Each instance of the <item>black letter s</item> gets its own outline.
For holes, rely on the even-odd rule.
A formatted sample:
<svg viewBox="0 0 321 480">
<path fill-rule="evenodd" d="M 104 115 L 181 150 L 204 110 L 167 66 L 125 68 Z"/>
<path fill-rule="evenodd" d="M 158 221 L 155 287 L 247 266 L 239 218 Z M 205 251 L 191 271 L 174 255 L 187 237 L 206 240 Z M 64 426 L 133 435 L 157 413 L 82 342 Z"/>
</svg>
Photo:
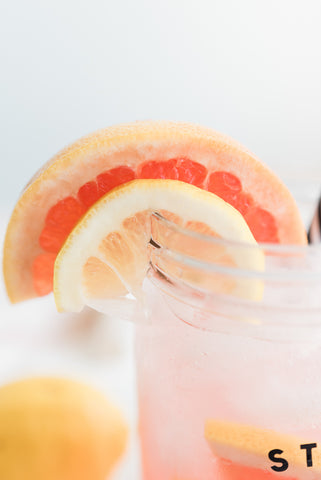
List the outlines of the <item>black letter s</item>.
<svg viewBox="0 0 321 480">
<path fill-rule="evenodd" d="M 283 452 L 282 450 L 278 449 L 274 449 L 269 452 L 268 456 L 271 461 L 277 463 L 281 463 L 281 465 L 279 466 L 272 466 L 271 469 L 277 472 L 281 472 L 287 470 L 289 465 L 286 459 L 279 457 L 275 457 L 276 454 L 282 454 Z"/>
</svg>

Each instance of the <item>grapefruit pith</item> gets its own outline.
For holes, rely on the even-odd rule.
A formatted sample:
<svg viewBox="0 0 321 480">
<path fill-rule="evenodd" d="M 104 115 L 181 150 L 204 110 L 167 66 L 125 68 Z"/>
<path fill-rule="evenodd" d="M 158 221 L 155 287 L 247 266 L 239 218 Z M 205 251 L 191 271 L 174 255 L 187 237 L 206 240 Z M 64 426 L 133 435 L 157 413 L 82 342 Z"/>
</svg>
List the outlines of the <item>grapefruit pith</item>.
<svg viewBox="0 0 321 480">
<path fill-rule="evenodd" d="M 275 175 L 244 147 L 235 141 L 210 129 L 185 123 L 161 122 L 139 122 L 105 129 L 83 138 L 60 152 L 32 179 L 17 203 L 8 226 L 4 248 L 4 276 L 9 298 L 15 302 L 49 293 L 53 286 L 53 269 L 56 256 L 71 231 L 90 206 L 106 193 L 118 185 L 140 178 L 155 178 L 180 180 L 217 194 L 241 212 L 257 241 L 290 244 L 301 244 L 306 242 L 305 231 L 296 205 L 289 191 Z"/>
</svg>

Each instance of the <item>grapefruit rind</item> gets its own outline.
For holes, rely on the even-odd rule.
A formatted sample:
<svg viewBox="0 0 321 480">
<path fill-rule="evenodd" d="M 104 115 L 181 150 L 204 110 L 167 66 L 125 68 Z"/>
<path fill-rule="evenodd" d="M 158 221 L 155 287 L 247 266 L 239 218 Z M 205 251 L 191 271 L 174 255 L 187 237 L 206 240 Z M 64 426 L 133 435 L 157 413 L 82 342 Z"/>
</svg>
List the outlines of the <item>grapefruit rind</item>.
<svg viewBox="0 0 321 480">
<path fill-rule="evenodd" d="M 241 214 L 231 206 L 215 195 L 183 182 L 172 180 L 135 180 L 113 190 L 100 199 L 85 215 L 72 232 L 58 255 L 55 263 L 54 284 L 54 292 L 56 304 L 59 311 L 80 311 L 86 303 L 86 293 L 82 283 L 84 265 L 89 257 L 100 257 L 100 245 L 108 235 L 121 229 L 124 220 L 141 212 L 149 211 L 151 216 L 153 211 L 164 210 L 171 212 L 187 221 L 197 220 L 209 226 L 223 239 L 244 242 L 250 245 L 256 245 L 254 238 Z M 255 248 L 246 255 L 237 255 L 237 249 L 230 252 L 237 267 L 260 271 L 264 269 L 264 256 L 260 249 Z M 239 289 L 238 295 L 247 298 L 261 297 L 262 291 L 262 286 L 259 281 L 252 284 L 252 289 Z M 147 254 L 148 243 L 150 238 L 150 231 L 145 232 L 146 243 L 139 248 L 146 254 L 144 269 L 136 282 L 141 282 L 148 267 L 149 258 Z M 113 259 L 100 258 L 118 273 L 117 268 L 113 267 Z M 132 293 L 138 285 L 126 285 Z M 150 228 L 148 220 L 143 228 Z"/>
</svg>

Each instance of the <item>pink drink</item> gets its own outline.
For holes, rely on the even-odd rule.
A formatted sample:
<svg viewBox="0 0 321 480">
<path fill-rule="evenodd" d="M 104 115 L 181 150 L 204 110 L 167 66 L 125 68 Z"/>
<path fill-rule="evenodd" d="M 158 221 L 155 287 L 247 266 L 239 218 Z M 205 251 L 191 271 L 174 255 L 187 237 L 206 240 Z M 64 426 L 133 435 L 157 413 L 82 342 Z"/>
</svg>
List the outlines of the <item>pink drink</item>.
<svg viewBox="0 0 321 480">
<path fill-rule="evenodd" d="M 137 326 L 136 344 L 143 472 L 143 480 L 276 480 L 280 478 L 291 480 L 320 479 L 321 475 L 321 274 L 320 250 L 311 261 L 309 248 L 302 247 L 289 251 L 269 252 L 263 277 L 264 295 L 260 301 L 252 301 L 201 291 L 180 281 L 165 248 L 156 249 L 149 277 L 145 282 L 146 316 Z M 254 460 L 232 436 L 227 446 L 211 445 L 205 435 L 205 426 L 209 419 L 235 425 L 247 425 L 249 437 L 253 428 L 262 436 L 262 446 Z M 290 438 L 292 451 L 287 452 L 284 438 Z M 237 272 L 227 271 L 226 275 L 237 276 L 239 282 L 244 280 Z M 271 432 L 272 440 L 265 445 L 266 432 Z M 312 458 L 308 458 L 307 445 L 315 443 L 316 447 L 309 447 Z M 182 270 L 186 267 L 184 260 L 180 259 Z"/>
</svg>

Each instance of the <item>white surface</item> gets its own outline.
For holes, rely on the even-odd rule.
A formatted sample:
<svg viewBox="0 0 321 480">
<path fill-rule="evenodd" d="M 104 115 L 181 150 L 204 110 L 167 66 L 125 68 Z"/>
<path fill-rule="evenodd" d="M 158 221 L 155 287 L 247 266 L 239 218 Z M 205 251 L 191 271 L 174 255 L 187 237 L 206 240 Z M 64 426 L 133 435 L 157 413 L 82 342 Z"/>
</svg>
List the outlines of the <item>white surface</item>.
<svg viewBox="0 0 321 480">
<path fill-rule="evenodd" d="M 321 29 L 321 2 L 317 0 L 272 0 L 265 2 L 254 0 L 93 0 L 89 2 L 84 0 L 13 0 L 1 3 L 0 22 L 0 47 L 1 65 L 0 88 L 0 157 L 3 168 L 0 180 L 0 204 L 13 202 L 34 171 L 66 144 L 96 129 L 120 122 L 151 118 L 193 121 L 213 127 L 234 137 L 246 145 L 267 163 L 282 171 L 287 166 L 291 175 L 301 163 L 317 165 L 321 160 L 320 126 L 321 122 L 321 64 L 320 59 Z"/>
<path fill-rule="evenodd" d="M 65 376 L 88 383 L 102 391 L 120 407 L 130 427 L 130 437 L 126 455 L 118 466 L 110 480 L 137 480 L 139 476 L 139 450 L 137 438 L 137 422 L 135 378 L 133 351 L 133 325 L 116 318 L 109 319 L 89 309 L 78 315 L 56 314 L 53 297 L 49 296 L 13 306 L 7 300 L 1 275 L 0 288 L 0 385 L 20 378 L 41 375 Z M 5 225 L 4 220 L 7 216 L 6 212 L 0 216 L 0 233 L 2 241 Z"/>
</svg>

